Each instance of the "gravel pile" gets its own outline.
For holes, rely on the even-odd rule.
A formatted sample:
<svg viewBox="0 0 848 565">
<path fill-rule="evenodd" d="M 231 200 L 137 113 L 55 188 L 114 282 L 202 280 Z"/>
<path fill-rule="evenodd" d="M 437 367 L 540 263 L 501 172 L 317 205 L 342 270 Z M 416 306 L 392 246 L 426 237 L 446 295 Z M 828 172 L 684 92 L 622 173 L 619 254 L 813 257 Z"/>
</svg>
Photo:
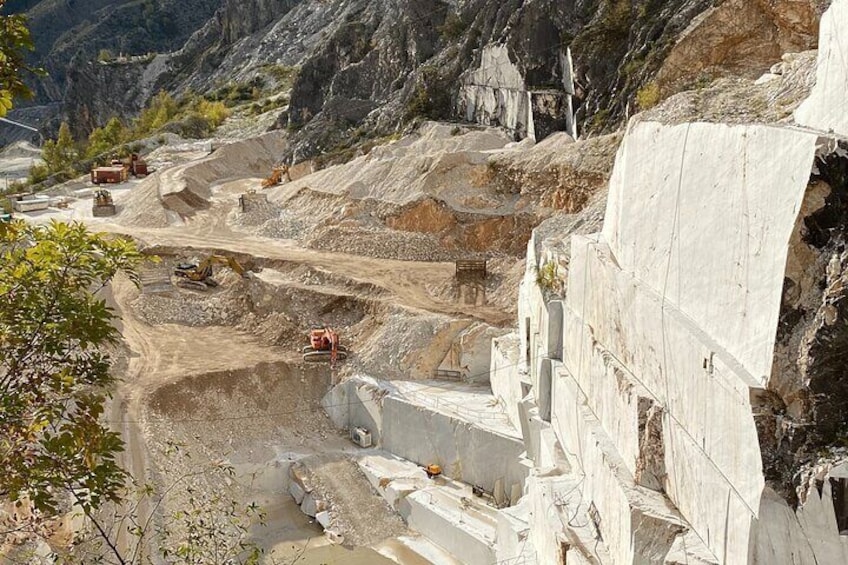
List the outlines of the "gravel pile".
<svg viewBox="0 0 848 565">
<path fill-rule="evenodd" d="M 309 248 L 388 259 L 434 262 L 444 262 L 470 258 L 484 258 L 482 254 L 471 253 L 467 251 L 446 249 L 437 238 L 427 234 L 380 229 L 345 226 L 332 226 L 315 233 L 306 243 Z"/>
<path fill-rule="evenodd" d="M 290 239 L 300 241 L 307 237 L 313 228 L 309 223 L 304 221 L 288 211 L 282 210 L 274 217 L 263 223 L 261 227 L 257 230 L 257 234 L 266 237 L 278 239 Z"/>
<path fill-rule="evenodd" d="M 291 466 L 295 475 L 301 477 L 311 490 L 309 496 L 318 502 L 316 506 L 325 508 L 329 515 L 328 531 L 341 535 L 345 543 L 362 546 L 375 544 L 387 538 L 399 536 L 407 532 L 405 524 L 397 513 L 393 511 L 382 497 L 373 490 L 368 480 L 354 461 L 340 454 L 323 454 L 302 459 Z"/>
<path fill-rule="evenodd" d="M 298 215 L 266 200 L 252 199 L 246 203 L 246 211 L 242 212 L 236 208 L 230 215 L 229 222 L 235 229 L 275 239 L 285 239 L 300 240 L 306 237 L 314 226 Z"/>
<path fill-rule="evenodd" d="M 232 211 L 230 220 L 233 225 L 244 227 L 257 227 L 272 219 L 279 217 L 281 211 L 280 207 L 266 200 L 263 194 L 245 196 L 245 212 L 238 209 Z"/>
<path fill-rule="evenodd" d="M 346 370 L 351 373 L 378 375 L 385 380 L 404 380 L 410 378 L 410 370 L 414 362 L 413 358 L 415 353 L 432 342 L 436 336 L 450 324 L 451 320 L 446 317 L 434 314 L 413 315 L 410 311 L 396 309 L 378 318 L 376 327 L 361 328 L 368 331 L 368 336 L 351 335 L 360 345 L 345 365 Z"/>
<path fill-rule="evenodd" d="M 234 326 L 245 313 L 246 304 L 230 291 L 209 289 L 206 293 L 183 290 L 178 292 L 165 294 L 140 294 L 132 304 L 134 311 L 142 320 L 151 325 L 176 324 L 194 327 L 218 325 Z"/>
<path fill-rule="evenodd" d="M 657 121 L 669 124 L 677 124 L 694 121 L 716 122 L 729 124 L 768 123 L 792 120 L 792 113 L 809 94 L 815 82 L 817 51 L 807 51 L 800 53 L 785 54 L 780 62 L 775 65 L 758 81 L 739 78 L 721 78 L 704 87 L 674 95 L 656 107 L 642 114 L 640 119 Z"/>
</svg>

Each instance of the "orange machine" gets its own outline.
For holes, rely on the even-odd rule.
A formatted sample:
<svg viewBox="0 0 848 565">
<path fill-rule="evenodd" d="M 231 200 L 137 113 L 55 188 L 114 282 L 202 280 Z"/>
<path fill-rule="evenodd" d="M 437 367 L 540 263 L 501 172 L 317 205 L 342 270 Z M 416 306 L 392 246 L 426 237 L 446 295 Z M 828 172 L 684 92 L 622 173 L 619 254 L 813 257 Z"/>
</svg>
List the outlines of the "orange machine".
<svg viewBox="0 0 848 565">
<path fill-rule="evenodd" d="M 339 335 L 330 327 L 312 328 L 309 335 L 310 345 L 302 348 L 303 360 L 307 362 L 321 362 L 328 361 L 333 365 L 340 360 L 346 360 L 348 353 L 348 349 L 340 343 Z"/>
<path fill-rule="evenodd" d="M 288 166 L 283 165 L 272 168 L 272 175 L 261 182 L 262 188 L 267 188 L 278 185 L 280 184 L 285 176 L 286 180 L 290 181 L 291 179 L 289 175 Z"/>
</svg>

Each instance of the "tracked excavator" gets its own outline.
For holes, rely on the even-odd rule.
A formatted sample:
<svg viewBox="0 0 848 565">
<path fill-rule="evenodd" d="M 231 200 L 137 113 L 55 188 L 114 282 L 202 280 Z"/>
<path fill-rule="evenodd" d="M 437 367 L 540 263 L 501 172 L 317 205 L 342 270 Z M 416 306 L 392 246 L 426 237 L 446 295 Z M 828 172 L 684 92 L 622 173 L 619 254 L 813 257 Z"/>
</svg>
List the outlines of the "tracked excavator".
<svg viewBox="0 0 848 565">
<path fill-rule="evenodd" d="M 310 345 L 303 347 L 302 352 L 304 361 L 309 362 L 325 362 L 329 361 L 332 367 L 338 361 L 342 361 L 346 359 L 349 352 L 348 348 L 340 344 L 338 333 L 331 328 L 326 326 L 313 328 L 309 335 Z"/>
<path fill-rule="evenodd" d="M 93 216 L 98 217 L 115 215 L 116 211 L 116 208 L 110 191 L 102 189 L 95 191 L 92 209 Z"/>
<path fill-rule="evenodd" d="M 234 258 L 220 255 L 209 255 L 208 257 L 199 262 L 182 263 L 177 265 L 174 271 L 174 275 L 178 277 L 178 286 L 200 290 L 218 286 L 218 282 L 213 277 L 213 264 L 225 265 L 240 275 L 245 277 L 246 273 L 245 270 Z"/>
<path fill-rule="evenodd" d="M 284 176 L 287 181 L 291 181 L 288 166 L 282 164 L 282 166 L 273 167 L 271 176 L 263 180 L 262 181 L 261 185 L 263 189 L 278 185 L 282 183 Z"/>
</svg>

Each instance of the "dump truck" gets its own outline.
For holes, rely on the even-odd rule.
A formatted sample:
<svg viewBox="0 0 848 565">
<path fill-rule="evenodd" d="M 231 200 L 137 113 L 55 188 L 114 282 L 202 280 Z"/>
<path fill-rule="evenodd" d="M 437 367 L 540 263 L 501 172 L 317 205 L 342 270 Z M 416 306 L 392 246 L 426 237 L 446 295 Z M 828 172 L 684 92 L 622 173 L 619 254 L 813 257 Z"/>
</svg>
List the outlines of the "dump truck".
<svg viewBox="0 0 848 565">
<path fill-rule="evenodd" d="M 149 172 L 147 164 L 137 153 L 133 153 L 128 156 L 120 160 L 120 163 L 128 169 L 129 174 L 138 177 L 146 176 Z"/>
<path fill-rule="evenodd" d="M 98 217 L 102 217 L 115 215 L 116 211 L 116 208 L 110 191 L 101 189 L 96 191 L 94 194 L 92 209 L 93 216 Z"/>
</svg>

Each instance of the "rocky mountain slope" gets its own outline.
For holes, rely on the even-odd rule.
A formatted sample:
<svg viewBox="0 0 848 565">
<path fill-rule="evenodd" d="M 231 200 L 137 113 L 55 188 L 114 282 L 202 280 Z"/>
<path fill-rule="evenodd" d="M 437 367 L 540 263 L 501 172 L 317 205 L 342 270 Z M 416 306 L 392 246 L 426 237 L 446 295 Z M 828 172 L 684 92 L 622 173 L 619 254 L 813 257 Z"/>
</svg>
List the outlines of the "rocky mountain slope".
<svg viewBox="0 0 848 565">
<path fill-rule="evenodd" d="M 684 0 L 580 0 L 570 3 L 547 0 L 467 0 L 448 2 L 441 0 L 221 0 L 202 2 L 87 0 L 72 2 L 17 0 L 10 8 L 27 11 L 37 46 L 35 56 L 52 74 L 38 85 L 39 103 L 62 102 L 57 114 L 68 118 L 79 135 L 115 116 L 131 117 L 157 90 L 208 92 L 228 83 L 248 84 L 257 77 L 268 91 L 280 87 L 273 77 L 275 68 L 300 67 L 289 107 L 280 113 L 277 125 L 295 131 L 287 159 L 298 161 L 371 136 L 393 132 L 416 119 L 465 119 L 506 126 L 507 119 L 468 111 L 468 89 L 480 91 L 482 77 L 486 91 L 472 96 L 494 99 L 498 107 L 512 113 L 526 93 L 553 92 L 547 111 L 560 115 L 563 96 L 574 94 L 578 131 L 599 132 L 614 129 L 640 105 L 647 106 L 690 85 L 726 73 L 750 73 L 776 61 L 782 52 L 815 47 L 817 19 L 827 0 L 736 1 Z M 156 52 L 158 56 L 128 64 L 103 66 L 92 62 L 100 48 L 132 54 Z M 487 48 L 507 48 L 500 58 L 486 60 Z M 540 134 L 564 128 L 558 122 Z M 742 9 L 747 17 L 733 19 Z M 571 49 L 573 68 L 566 55 Z"/>
</svg>

